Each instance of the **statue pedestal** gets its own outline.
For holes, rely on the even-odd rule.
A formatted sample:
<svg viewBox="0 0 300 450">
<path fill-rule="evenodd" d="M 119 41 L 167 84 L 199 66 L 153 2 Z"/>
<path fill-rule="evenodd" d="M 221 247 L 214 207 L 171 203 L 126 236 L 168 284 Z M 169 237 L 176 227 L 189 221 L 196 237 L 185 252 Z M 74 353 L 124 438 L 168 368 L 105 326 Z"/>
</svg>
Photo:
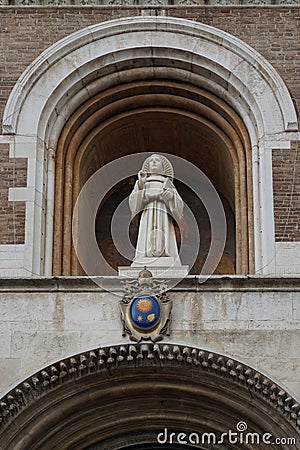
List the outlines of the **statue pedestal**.
<svg viewBox="0 0 300 450">
<path fill-rule="evenodd" d="M 151 271 L 153 278 L 183 278 L 187 276 L 189 272 L 189 265 L 172 264 L 174 265 L 166 265 L 164 266 L 159 264 L 156 257 L 156 264 L 147 264 L 147 263 L 139 265 L 135 264 L 130 266 L 118 266 L 118 275 L 122 277 L 133 278 L 138 278 L 140 271 L 144 269 L 145 265 L 149 271 Z M 162 259 L 168 259 L 167 257 Z"/>
<path fill-rule="evenodd" d="M 158 267 L 167 268 L 172 266 L 179 267 L 181 266 L 181 262 L 178 256 L 177 258 L 171 257 L 139 257 L 134 259 L 131 265 L 131 267 L 144 268 L 146 265 L 147 269 L 149 267 Z"/>
</svg>

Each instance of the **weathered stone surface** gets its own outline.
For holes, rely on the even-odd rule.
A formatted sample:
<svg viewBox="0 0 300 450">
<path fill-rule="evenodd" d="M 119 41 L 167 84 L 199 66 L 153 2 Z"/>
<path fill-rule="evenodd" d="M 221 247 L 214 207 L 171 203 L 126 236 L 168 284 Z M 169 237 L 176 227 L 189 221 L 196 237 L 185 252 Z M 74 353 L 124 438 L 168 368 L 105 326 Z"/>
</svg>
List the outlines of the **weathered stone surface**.
<svg viewBox="0 0 300 450">
<path fill-rule="evenodd" d="M 300 293 L 298 292 L 293 292 L 293 319 L 295 320 L 299 320 L 300 322 Z"/>
<path fill-rule="evenodd" d="M 27 322 L 45 320 L 45 317 L 53 317 L 54 313 L 55 304 L 53 300 L 53 295 L 45 293 L 35 294 L 34 293 L 30 294 L 30 310 L 28 307 L 28 296 L 19 295 L 17 299 L 14 294 L 4 293 L 1 296 L 1 303 L 0 318 L 1 322 Z M 11 307 L 13 300 L 14 308 Z"/>
<path fill-rule="evenodd" d="M 170 342 L 196 346 L 227 355 L 252 365 L 285 385 L 292 393 L 299 393 L 300 387 L 299 377 L 297 373 L 297 359 L 300 360 L 300 331 L 299 307 L 300 303 L 299 280 L 283 277 L 274 279 L 258 277 L 217 277 L 209 279 L 204 285 L 198 285 L 195 278 L 191 277 L 184 280 L 168 293 L 173 302 Z M 1 378 L 1 388 L 5 389 L 10 384 L 53 361 L 79 351 L 101 346 L 128 342 L 128 338 L 122 338 L 122 327 L 119 315 L 118 303 L 122 294 L 119 280 L 108 279 L 106 284 L 115 285 L 115 293 L 105 291 L 86 278 L 59 279 L 2 280 L 0 287 L 1 332 L 0 337 L 0 367 L 5 376 Z"/>
<path fill-rule="evenodd" d="M 2 333 L 0 335 L 0 357 L 3 358 L 9 358 L 10 354 L 11 344 L 10 338 L 10 334 Z M 2 328 L 1 326 L 1 330 L 2 332 Z"/>
<path fill-rule="evenodd" d="M 22 362 L 20 358 L 1 358 L 0 371 L 0 376 L 1 380 L 2 388 L 4 387 L 5 388 L 13 383 L 20 378 L 20 374 L 22 373 L 22 365 L 21 367 Z"/>
</svg>

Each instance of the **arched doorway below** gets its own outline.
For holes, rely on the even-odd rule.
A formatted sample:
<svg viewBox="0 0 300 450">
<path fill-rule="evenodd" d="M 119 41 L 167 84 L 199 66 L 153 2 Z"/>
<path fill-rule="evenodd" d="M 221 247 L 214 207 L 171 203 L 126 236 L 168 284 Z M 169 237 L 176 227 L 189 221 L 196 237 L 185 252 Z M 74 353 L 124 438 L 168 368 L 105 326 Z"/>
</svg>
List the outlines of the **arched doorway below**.
<svg viewBox="0 0 300 450">
<path fill-rule="evenodd" d="M 125 344 L 95 349 L 75 355 L 44 368 L 21 383 L 1 399 L 0 414 L 0 441 L 6 450 L 48 450 L 56 448 L 67 450 L 84 450 L 96 448 L 100 450 L 118 450 L 146 444 L 157 446 L 167 433 L 167 440 L 161 444 L 179 445 L 179 440 L 188 439 L 186 444 L 198 448 L 235 450 L 237 442 L 229 439 L 230 433 L 239 433 L 239 450 L 269 450 L 270 437 L 282 439 L 271 447 L 277 450 L 290 450 L 292 439 L 299 439 L 299 424 L 297 420 L 300 405 L 281 387 L 258 371 L 236 360 L 198 348 L 165 343 L 161 344 L 145 343 L 133 345 Z M 250 433 L 251 443 L 245 440 L 245 432 Z M 172 433 L 173 443 L 169 442 Z"/>
</svg>

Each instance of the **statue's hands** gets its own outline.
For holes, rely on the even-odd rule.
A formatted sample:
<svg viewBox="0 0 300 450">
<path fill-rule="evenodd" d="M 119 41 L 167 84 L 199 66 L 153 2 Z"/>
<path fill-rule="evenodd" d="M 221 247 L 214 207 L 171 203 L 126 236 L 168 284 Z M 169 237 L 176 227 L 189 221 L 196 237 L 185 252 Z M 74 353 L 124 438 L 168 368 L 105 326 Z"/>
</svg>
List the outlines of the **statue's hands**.
<svg viewBox="0 0 300 450">
<path fill-rule="evenodd" d="M 146 181 L 147 177 L 147 173 L 142 171 L 139 171 L 138 174 L 139 187 L 142 189 L 144 188 Z"/>
<path fill-rule="evenodd" d="M 171 190 L 169 189 L 163 189 L 163 193 L 162 191 L 161 196 L 162 200 L 166 202 L 172 199 L 173 198 L 173 194 Z"/>
</svg>

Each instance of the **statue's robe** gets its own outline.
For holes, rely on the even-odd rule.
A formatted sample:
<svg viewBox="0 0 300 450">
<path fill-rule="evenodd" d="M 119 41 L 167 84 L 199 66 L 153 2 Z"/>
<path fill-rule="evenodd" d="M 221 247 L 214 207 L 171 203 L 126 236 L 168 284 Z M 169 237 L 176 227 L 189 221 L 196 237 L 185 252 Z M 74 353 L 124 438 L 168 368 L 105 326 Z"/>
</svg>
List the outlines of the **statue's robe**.
<svg viewBox="0 0 300 450">
<path fill-rule="evenodd" d="M 172 216 L 178 223 L 182 219 L 183 213 L 183 202 L 178 193 L 171 180 L 165 176 L 152 174 L 148 176 L 143 188 L 140 187 L 139 181 L 136 182 L 134 189 L 129 198 L 129 204 L 133 217 L 142 211 L 139 227 L 138 237 L 135 256 L 135 261 L 141 260 L 141 258 L 150 257 L 172 257 L 180 264 L 179 259 L 174 226 Z M 160 197 L 164 190 L 172 193 L 172 197 L 166 201 Z"/>
</svg>

